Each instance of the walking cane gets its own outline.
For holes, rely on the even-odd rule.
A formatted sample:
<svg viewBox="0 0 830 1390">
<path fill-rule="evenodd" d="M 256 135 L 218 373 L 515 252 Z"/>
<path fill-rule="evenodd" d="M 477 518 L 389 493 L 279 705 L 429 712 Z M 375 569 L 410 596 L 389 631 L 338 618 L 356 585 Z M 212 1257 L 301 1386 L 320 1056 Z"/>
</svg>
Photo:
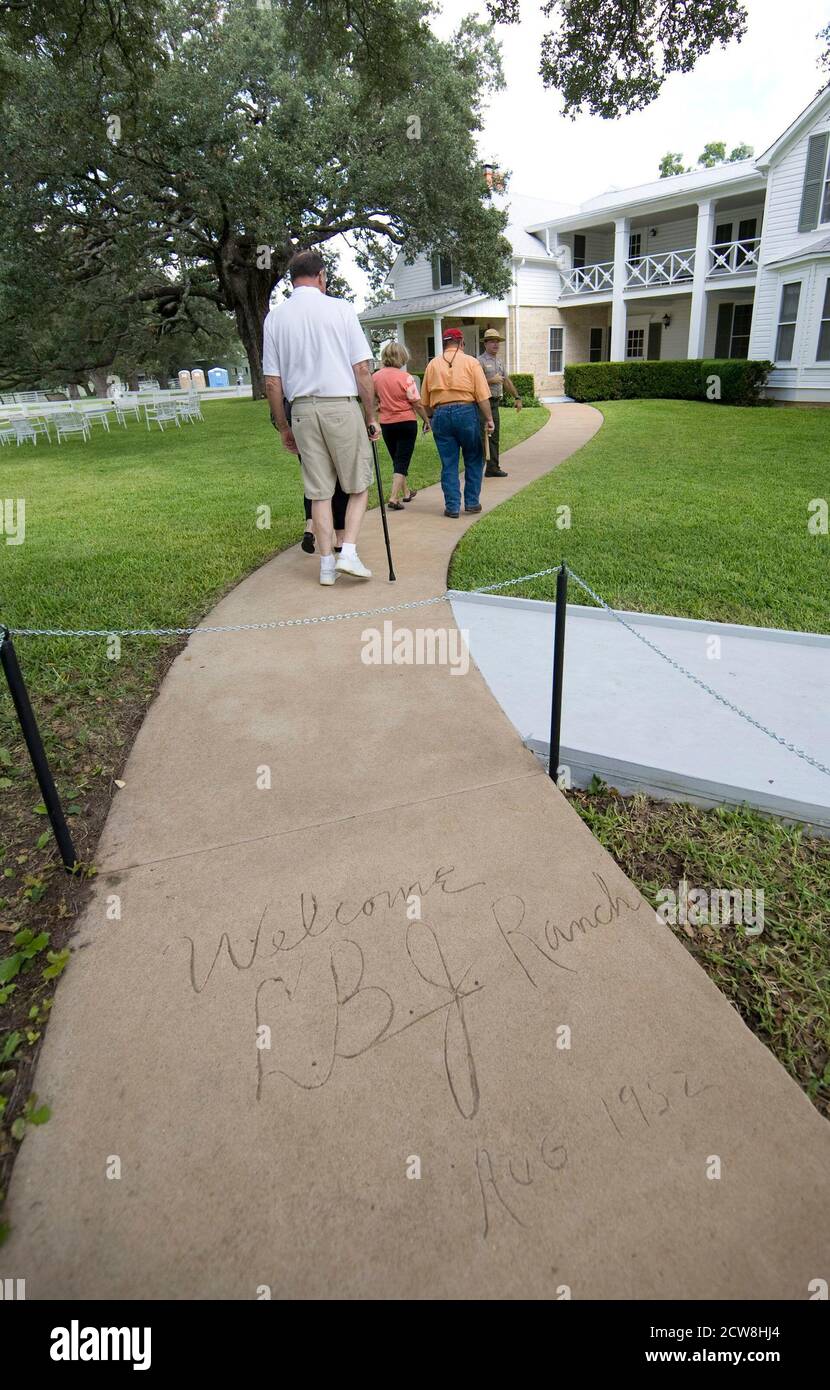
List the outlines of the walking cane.
<svg viewBox="0 0 830 1390">
<path fill-rule="evenodd" d="M 372 439 L 371 444 L 373 453 L 375 473 L 385 542 L 389 569 L 389 582 L 396 582 L 396 577 L 393 566 L 383 489 L 376 441 Z"/>
</svg>

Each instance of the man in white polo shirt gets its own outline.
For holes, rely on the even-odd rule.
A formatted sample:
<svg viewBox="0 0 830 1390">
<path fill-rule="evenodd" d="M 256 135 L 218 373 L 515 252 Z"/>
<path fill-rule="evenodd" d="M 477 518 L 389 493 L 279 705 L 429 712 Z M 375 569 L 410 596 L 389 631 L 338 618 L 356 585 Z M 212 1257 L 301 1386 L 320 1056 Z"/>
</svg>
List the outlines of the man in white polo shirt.
<svg viewBox="0 0 830 1390">
<path fill-rule="evenodd" d="M 311 500 L 313 521 L 321 560 L 320 583 L 334 584 L 337 571 L 369 579 L 372 573 L 357 556 L 357 540 L 367 504 L 372 472 L 371 440 L 380 438 L 370 367 L 371 353 L 354 309 L 345 301 L 326 295 L 325 261 L 317 251 L 299 251 L 293 256 L 288 268 L 294 290 L 289 299 L 269 311 L 264 324 L 263 368 L 272 417 L 288 450 L 300 456 L 305 495 Z M 342 550 L 335 562 L 331 500 L 337 479 L 348 497 Z M 290 402 L 290 424 L 286 414 L 286 402 Z"/>
</svg>

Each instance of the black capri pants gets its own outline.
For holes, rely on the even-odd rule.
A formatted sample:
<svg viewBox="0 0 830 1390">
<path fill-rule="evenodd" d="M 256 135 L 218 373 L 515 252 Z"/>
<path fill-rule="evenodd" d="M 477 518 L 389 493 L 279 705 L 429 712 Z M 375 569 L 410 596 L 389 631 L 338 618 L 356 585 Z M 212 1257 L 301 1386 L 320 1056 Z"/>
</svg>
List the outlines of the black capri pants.
<svg viewBox="0 0 830 1390">
<path fill-rule="evenodd" d="M 387 423 L 381 425 L 383 439 L 392 459 L 394 473 L 407 476 L 410 463 L 417 439 L 417 420 Z"/>
</svg>

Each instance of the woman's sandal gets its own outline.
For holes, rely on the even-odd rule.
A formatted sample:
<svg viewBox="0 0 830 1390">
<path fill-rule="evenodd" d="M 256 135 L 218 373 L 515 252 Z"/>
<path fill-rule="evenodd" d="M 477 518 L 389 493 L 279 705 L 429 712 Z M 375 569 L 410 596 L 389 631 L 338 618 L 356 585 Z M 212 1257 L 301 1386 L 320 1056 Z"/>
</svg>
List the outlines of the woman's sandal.
<svg viewBox="0 0 830 1390">
<path fill-rule="evenodd" d="M 417 490 L 411 490 L 408 496 L 402 497 L 402 502 L 407 503 L 414 499 L 417 495 Z"/>
<path fill-rule="evenodd" d="M 301 547 L 304 552 L 308 554 L 314 554 L 315 550 L 315 536 L 313 531 L 305 531 L 301 543 Z"/>
<path fill-rule="evenodd" d="M 404 510 L 403 503 L 396 500 L 390 500 L 387 504 L 388 509 L 395 510 Z"/>
</svg>

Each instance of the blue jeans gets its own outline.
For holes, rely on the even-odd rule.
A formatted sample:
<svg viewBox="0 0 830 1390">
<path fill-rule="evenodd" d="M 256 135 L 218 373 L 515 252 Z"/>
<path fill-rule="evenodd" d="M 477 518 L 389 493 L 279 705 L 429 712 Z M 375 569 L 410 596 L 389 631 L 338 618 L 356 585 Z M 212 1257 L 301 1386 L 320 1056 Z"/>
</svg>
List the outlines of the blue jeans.
<svg viewBox="0 0 830 1390">
<path fill-rule="evenodd" d="M 477 506 L 479 502 L 484 466 L 484 461 L 479 410 L 475 403 L 455 403 L 436 406 L 431 421 L 434 438 L 442 463 L 441 482 L 446 510 L 460 511 L 461 494 L 459 472 L 459 450 L 464 457 L 464 504 L 467 508 Z"/>
</svg>

